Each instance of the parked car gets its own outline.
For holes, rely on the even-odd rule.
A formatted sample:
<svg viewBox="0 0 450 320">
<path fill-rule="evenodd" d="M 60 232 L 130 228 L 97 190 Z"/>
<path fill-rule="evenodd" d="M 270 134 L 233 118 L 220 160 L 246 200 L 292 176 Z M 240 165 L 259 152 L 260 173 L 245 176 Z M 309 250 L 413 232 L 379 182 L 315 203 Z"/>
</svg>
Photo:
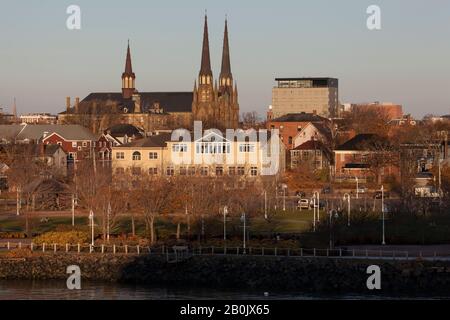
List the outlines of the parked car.
<svg viewBox="0 0 450 320">
<path fill-rule="evenodd" d="M 309 200 L 307 199 L 301 199 L 298 201 L 297 208 L 298 209 L 309 209 Z"/>
<path fill-rule="evenodd" d="M 367 187 L 363 186 L 359 186 L 358 191 L 358 193 L 366 193 L 367 191 Z"/>
<path fill-rule="evenodd" d="M 320 209 L 321 209 L 325 208 L 326 204 L 326 202 L 321 200 L 320 203 Z M 315 201 L 311 200 L 309 205 L 311 209 L 314 208 L 314 202 Z M 315 207 L 316 208 L 318 208 L 318 204 L 316 200 Z"/>
</svg>

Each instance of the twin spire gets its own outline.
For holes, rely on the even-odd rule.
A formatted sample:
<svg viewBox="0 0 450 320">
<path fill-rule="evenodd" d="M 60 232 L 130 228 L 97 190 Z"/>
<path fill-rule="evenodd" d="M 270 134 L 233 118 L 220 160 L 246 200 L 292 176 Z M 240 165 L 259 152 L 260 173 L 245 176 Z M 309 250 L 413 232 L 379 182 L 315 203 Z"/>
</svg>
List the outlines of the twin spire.
<svg viewBox="0 0 450 320">
<path fill-rule="evenodd" d="M 223 91 L 233 86 L 233 79 L 231 69 L 228 33 L 228 24 L 226 18 L 225 23 L 221 72 L 219 78 L 219 82 L 220 90 Z M 208 23 L 207 16 L 205 13 L 204 29 L 201 64 L 199 76 L 200 80 L 200 84 L 212 84 L 212 74 L 209 44 Z M 130 98 L 135 90 L 135 74 L 133 73 L 129 40 L 128 41 L 126 60 L 124 73 L 122 75 L 122 89 L 124 98 Z"/>
<path fill-rule="evenodd" d="M 230 59 L 230 55 L 228 35 L 228 24 L 226 18 L 225 23 L 225 27 L 223 45 L 222 61 L 221 72 L 219 78 L 219 82 L 220 88 L 227 87 L 232 87 L 232 76 Z M 200 72 L 200 77 L 205 76 L 212 77 L 211 63 L 210 58 L 209 42 L 208 25 L 207 16 L 205 14 L 204 30 L 203 39 L 202 56 Z"/>
</svg>

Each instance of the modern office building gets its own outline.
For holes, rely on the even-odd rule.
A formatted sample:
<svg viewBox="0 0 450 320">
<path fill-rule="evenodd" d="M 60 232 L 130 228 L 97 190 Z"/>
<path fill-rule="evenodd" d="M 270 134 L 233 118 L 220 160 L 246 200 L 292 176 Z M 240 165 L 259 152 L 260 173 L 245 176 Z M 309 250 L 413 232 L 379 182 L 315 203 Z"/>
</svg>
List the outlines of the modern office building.
<svg viewBox="0 0 450 320">
<path fill-rule="evenodd" d="M 287 114 L 296 113 L 314 113 L 326 117 L 333 117 L 337 116 L 339 103 L 338 102 L 338 79 L 332 78 L 276 78 L 277 85 L 273 88 L 272 95 L 272 112 L 274 118 L 280 117 Z"/>
</svg>

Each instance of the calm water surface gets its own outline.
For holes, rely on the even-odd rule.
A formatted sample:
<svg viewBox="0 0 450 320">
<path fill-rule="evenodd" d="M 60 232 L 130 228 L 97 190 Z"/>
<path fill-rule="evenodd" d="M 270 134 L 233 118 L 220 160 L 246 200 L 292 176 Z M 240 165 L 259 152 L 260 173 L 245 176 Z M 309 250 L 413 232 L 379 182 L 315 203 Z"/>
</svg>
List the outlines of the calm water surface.
<svg viewBox="0 0 450 320">
<path fill-rule="evenodd" d="M 76 290 L 72 291 L 67 289 L 65 281 L 30 281 L 0 280 L 0 300 L 86 300 L 186 300 L 209 299 L 240 300 L 253 300 L 257 299 L 280 300 L 286 300 L 344 299 L 414 299 L 418 297 L 391 297 L 371 295 L 319 295 L 299 293 L 285 293 L 269 292 L 267 296 L 264 291 L 222 290 L 199 288 L 180 288 L 153 286 L 145 286 L 110 283 L 82 282 L 82 290 Z M 441 297 L 425 297 L 428 299 Z"/>
</svg>

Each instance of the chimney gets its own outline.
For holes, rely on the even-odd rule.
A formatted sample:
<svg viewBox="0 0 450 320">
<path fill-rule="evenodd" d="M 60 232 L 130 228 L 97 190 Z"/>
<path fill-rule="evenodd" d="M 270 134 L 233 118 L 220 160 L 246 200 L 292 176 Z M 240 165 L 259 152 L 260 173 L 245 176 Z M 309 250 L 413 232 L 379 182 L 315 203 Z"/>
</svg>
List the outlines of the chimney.
<svg viewBox="0 0 450 320">
<path fill-rule="evenodd" d="M 70 97 L 66 97 L 66 109 L 68 114 L 70 111 L 71 103 L 71 99 Z"/>
<path fill-rule="evenodd" d="M 77 97 L 75 99 L 75 113 L 79 113 L 79 105 L 80 99 L 81 98 Z"/>
</svg>

